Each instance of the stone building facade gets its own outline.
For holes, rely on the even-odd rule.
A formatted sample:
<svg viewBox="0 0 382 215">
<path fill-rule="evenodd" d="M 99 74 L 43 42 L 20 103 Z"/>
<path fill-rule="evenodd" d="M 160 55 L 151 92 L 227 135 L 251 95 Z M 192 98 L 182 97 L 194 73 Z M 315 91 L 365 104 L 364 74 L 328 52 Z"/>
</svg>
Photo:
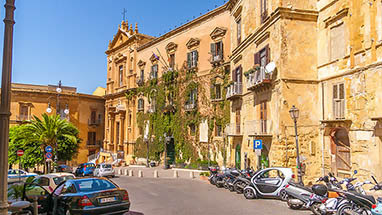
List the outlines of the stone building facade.
<svg viewBox="0 0 382 215">
<path fill-rule="evenodd" d="M 100 96 L 89 95 L 76 92 L 76 88 L 73 87 L 61 86 L 62 92 L 59 93 L 59 101 L 58 98 L 57 85 L 37 85 L 12 83 L 11 92 L 11 109 L 10 126 L 13 126 L 29 122 L 35 116 L 41 118 L 43 113 L 54 114 L 58 111 L 63 119 L 67 119 L 69 121 L 79 129 L 79 136 L 82 140 L 79 148 L 78 155 L 67 163 L 74 166 L 81 163 L 87 162 L 89 157 L 94 157 L 99 152 L 102 145 L 104 128 L 104 98 Z M 49 107 L 51 109 L 51 113 L 46 112 Z M 64 113 L 66 108 L 69 112 L 68 114 Z"/>
<path fill-rule="evenodd" d="M 108 150 L 104 154 L 106 160 L 109 153 L 124 160 L 127 164 L 131 162 L 135 156 L 139 142 L 155 141 L 163 145 L 165 141 L 164 133 L 174 138 L 175 143 L 167 149 L 168 156 L 174 163 L 177 137 L 174 130 L 170 130 L 169 126 L 163 128 L 158 134 L 160 125 L 149 126 L 150 120 L 146 119 L 143 125 L 139 126 L 139 116 L 152 119 L 155 114 L 165 116 L 159 112 L 171 115 L 178 113 L 184 116 L 194 114 L 199 119 L 189 125 L 186 139 L 194 145 L 194 153 L 202 159 L 206 159 L 209 150 L 211 160 L 218 160 L 222 165 L 223 159 L 222 147 L 223 141 L 223 126 L 219 124 L 209 129 L 208 122 L 215 125 L 214 118 L 210 117 L 215 110 L 212 103 L 224 102 L 224 74 L 229 71 L 230 31 L 228 24 L 229 14 L 224 5 L 185 24 L 157 38 L 152 37 L 138 33 L 137 25 L 134 29 L 128 27 L 127 22 L 123 21 L 118 31 L 106 52 L 108 61 L 108 76 L 105 108 L 107 113 L 106 120 L 104 149 Z M 165 104 L 161 105 L 154 85 L 160 86 L 168 79 L 164 78 L 176 73 L 177 84 L 170 94 L 168 85 L 166 86 L 167 94 Z M 177 158 L 181 158 L 182 150 L 177 150 Z M 196 85 L 197 89 L 187 90 L 190 85 Z M 151 88 L 150 92 L 144 92 Z"/>
<path fill-rule="evenodd" d="M 293 121 L 288 112 L 294 104 L 300 111 L 300 116 L 297 121 L 301 160 L 306 165 L 305 178 L 308 182 L 330 171 L 342 177 L 349 175 L 357 169 L 361 178 L 370 178 L 370 175 L 382 176 L 379 170 L 381 166 L 381 110 L 377 107 L 381 102 L 382 91 L 380 90 L 382 81 L 380 66 L 381 54 L 380 47 L 382 27 L 382 3 L 377 1 L 342 0 L 336 1 L 322 0 L 318 1 L 266 0 L 251 1 L 247 0 L 231 0 L 228 5 L 231 15 L 231 67 L 232 93 L 229 98 L 232 102 L 231 123 L 229 130 L 229 152 L 230 164 L 244 167 L 245 163 L 251 166 L 286 166 L 296 169 L 296 151 Z M 263 141 L 264 146 L 260 156 L 255 153 L 252 143 L 254 139 Z M 272 69 L 271 61 L 276 66 Z"/>
</svg>

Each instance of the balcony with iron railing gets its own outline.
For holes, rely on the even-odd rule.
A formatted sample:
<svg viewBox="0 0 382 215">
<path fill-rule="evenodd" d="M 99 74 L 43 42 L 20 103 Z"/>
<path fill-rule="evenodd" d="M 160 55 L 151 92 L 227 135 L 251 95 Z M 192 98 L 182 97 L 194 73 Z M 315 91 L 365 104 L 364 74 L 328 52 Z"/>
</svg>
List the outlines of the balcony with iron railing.
<svg viewBox="0 0 382 215">
<path fill-rule="evenodd" d="M 272 84 L 271 83 L 271 73 L 267 73 L 265 68 L 264 67 L 260 67 L 260 68 L 251 73 L 250 72 L 247 76 L 247 89 L 250 90 L 254 90 L 264 86 Z"/>
<path fill-rule="evenodd" d="M 273 126 L 272 124 L 272 120 L 253 120 L 251 121 L 246 121 L 244 124 L 244 125 L 246 132 L 249 136 L 272 136 L 272 130 Z"/>
<path fill-rule="evenodd" d="M 223 55 L 221 54 L 217 54 L 219 55 L 215 55 L 211 56 L 209 60 L 211 64 L 215 65 L 221 63 L 224 59 L 223 60 Z"/>
<path fill-rule="evenodd" d="M 101 119 L 93 119 L 95 118 L 91 119 L 92 118 L 88 119 L 88 125 L 91 126 L 97 126 L 101 124 Z"/>
<path fill-rule="evenodd" d="M 196 103 L 194 102 L 186 104 L 185 105 L 184 109 L 185 107 L 185 111 L 191 111 L 196 109 Z"/>
<path fill-rule="evenodd" d="M 138 77 L 140 78 L 136 79 L 136 84 L 139 86 L 143 86 L 144 85 L 144 81 L 143 77 Z"/>
<path fill-rule="evenodd" d="M 31 120 L 31 116 L 29 115 L 16 115 L 16 121 L 19 122 L 30 121 Z"/>
<path fill-rule="evenodd" d="M 233 99 L 237 97 L 240 97 L 242 94 L 242 83 L 238 82 L 235 82 L 233 83 L 227 87 L 226 99 Z"/>
</svg>

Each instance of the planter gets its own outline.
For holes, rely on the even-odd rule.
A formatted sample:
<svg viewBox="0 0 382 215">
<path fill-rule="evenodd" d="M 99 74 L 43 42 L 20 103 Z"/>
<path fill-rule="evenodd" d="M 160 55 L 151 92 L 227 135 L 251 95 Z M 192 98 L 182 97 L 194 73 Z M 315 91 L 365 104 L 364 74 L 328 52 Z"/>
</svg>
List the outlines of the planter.
<svg viewBox="0 0 382 215">
<path fill-rule="evenodd" d="M 206 176 L 200 176 L 200 180 L 203 180 L 208 181 L 208 177 Z"/>
</svg>

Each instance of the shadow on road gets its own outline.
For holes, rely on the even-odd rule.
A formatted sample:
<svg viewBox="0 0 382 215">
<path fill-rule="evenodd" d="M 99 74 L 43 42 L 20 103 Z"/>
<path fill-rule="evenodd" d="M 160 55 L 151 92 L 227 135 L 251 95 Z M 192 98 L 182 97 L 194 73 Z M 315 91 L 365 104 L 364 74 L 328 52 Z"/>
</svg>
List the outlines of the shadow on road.
<svg viewBox="0 0 382 215">
<path fill-rule="evenodd" d="M 143 213 L 131 211 L 127 214 L 130 215 L 145 215 Z"/>
</svg>

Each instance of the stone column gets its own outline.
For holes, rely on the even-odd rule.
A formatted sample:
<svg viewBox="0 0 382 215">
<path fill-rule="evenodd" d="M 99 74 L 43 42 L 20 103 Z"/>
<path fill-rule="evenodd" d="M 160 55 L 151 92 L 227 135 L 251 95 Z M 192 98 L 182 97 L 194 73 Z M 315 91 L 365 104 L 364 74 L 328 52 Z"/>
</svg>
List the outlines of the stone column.
<svg viewBox="0 0 382 215">
<path fill-rule="evenodd" d="M 110 115 L 110 123 L 109 138 L 109 151 L 113 151 L 112 150 L 111 146 L 112 148 L 114 144 L 114 116 L 112 115 Z"/>
<path fill-rule="evenodd" d="M 6 7 L 6 12 L 4 21 L 5 25 L 4 37 L 3 56 L 2 79 L 1 97 L 0 112 L 0 175 L 0 215 L 8 215 L 7 185 L 8 186 L 7 174 L 8 168 L 8 153 L 9 131 L 10 106 L 11 98 L 10 99 L 11 87 L 12 59 L 13 39 L 14 12 L 15 8 L 15 0 L 6 0 L 5 9 Z"/>
</svg>

